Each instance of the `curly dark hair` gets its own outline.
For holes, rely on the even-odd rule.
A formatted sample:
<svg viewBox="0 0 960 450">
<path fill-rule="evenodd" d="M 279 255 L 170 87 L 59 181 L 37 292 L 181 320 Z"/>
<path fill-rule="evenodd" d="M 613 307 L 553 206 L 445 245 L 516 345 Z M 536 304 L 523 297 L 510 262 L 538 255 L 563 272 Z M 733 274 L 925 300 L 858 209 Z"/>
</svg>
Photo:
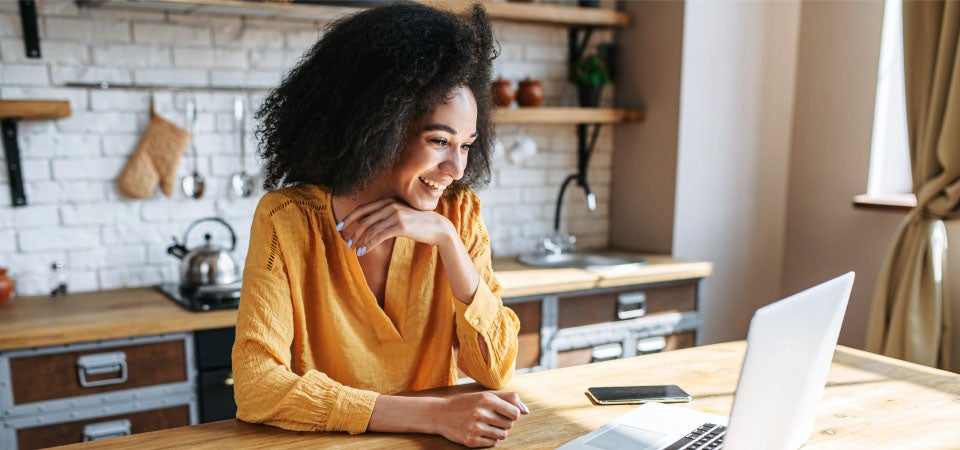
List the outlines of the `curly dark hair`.
<svg viewBox="0 0 960 450">
<path fill-rule="evenodd" d="M 416 3 L 398 3 L 359 12 L 331 23 L 323 37 L 312 47 L 266 99 L 256 115 L 261 121 L 257 131 L 265 171 L 264 188 L 268 190 L 301 183 L 317 184 L 342 194 L 360 191 L 379 173 L 392 168 L 401 156 L 409 127 L 435 110 L 457 86 L 464 85 L 471 89 L 476 99 L 478 136 L 470 150 L 462 182 L 473 187 L 483 187 L 489 182 L 491 151 L 495 130 L 492 117 L 493 105 L 490 89 L 491 63 L 498 53 L 494 48 L 492 27 L 483 7 L 475 4 L 464 18 Z"/>
</svg>

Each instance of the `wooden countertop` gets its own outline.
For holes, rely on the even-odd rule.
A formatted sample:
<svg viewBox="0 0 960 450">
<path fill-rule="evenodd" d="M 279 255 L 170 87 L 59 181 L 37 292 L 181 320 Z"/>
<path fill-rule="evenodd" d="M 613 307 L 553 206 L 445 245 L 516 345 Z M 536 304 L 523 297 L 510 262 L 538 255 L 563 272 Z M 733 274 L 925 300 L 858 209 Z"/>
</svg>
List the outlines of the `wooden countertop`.
<svg viewBox="0 0 960 450">
<path fill-rule="evenodd" d="M 229 327 L 236 325 L 236 309 L 196 313 L 187 311 L 152 288 L 135 288 L 73 294 L 63 299 L 50 299 L 42 296 L 15 298 L 0 307 L 0 351 L 6 350 L 157 334 Z M 713 269 L 710 263 L 678 260 L 668 256 L 648 255 L 649 264 L 625 269 L 584 270 L 578 269 L 540 269 L 524 266 L 511 259 L 498 259 L 494 264 L 496 274 L 502 285 L 504 298 L 573 291 L 593 288 L 701 278 L 708 276 Z"/>
<path fill-rule="evenodd" d="M 955 448 L 960 439 L 960 428 L 953 425 L 960 412 L 960 375 L 838 346 L 828 377 L 827 387 L 819 407 L 814 430 L 804 449 L 922 448 L 927 450 Z M 694 400 L 685 407 L 723 415 L 729 414 L 746 345 L 740 341 L 519 375 L 503 389 L 518 392 L 532 414 L 521 417 L 507 439 L 496 445 L 498 449 L 526 449 L 555 448 L 631 410 L 633 405 L 594 406 L 583 393 L 588 386 L 648 384 L 678 384 L 692 394 Z M 437 436 L 370 433 L 363 435 L 350 435 L 345 433 L 293 432 L 267 426 L 229 420 L 73 445 L 64 448 L 93 449 L 131 449 L 154 448 L 240 449 L 365 448 L 416 449 L 464 448 Z M 425 391 L 414 395 L 448 396 L 481 390 L 480 386 L 471 384 Z M 771 399 L 771 408 L 789 407 Z"/>
</svg>

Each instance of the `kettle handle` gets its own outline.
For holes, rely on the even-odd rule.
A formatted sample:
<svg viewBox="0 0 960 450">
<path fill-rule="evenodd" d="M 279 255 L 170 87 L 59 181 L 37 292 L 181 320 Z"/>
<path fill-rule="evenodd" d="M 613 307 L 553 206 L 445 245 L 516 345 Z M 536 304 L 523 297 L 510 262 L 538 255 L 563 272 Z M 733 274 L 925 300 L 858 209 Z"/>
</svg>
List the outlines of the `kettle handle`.
<svg viewBox="0 0 960 450">
<path fill-rule="evenodd" d="M 236 242 L 237 238 L 235 233 L 231 226 L 224 220 L 218 217 L 208 217 L 199 219 L 190 224 L 184 234 L 182 245 L 185 246 L 187 245 L 187 240 L 190 233 L 194 226 L 200 223 L 210 221 L 214 221 L 218 222 L 224 226 L 230 232 L 231 238 L 231 246 L 229 251 L 233 251 L 236 247 Z"/>
</svg>

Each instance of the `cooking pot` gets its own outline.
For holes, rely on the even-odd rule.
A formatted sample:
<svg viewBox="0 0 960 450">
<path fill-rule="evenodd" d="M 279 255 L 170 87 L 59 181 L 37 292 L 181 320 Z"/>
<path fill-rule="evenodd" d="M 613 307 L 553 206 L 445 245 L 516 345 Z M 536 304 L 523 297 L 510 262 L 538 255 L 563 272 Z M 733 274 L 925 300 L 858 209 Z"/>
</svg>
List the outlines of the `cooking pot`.
<svg viewBox="0 0 960 450">
<path fill-rule="evenodd" d="M 190 224 L 183 237 L 183 243 L 178 242 L 176 237 L 172 238 L 175 244 L 168 248 L 167 252 L 181 260 L 180 267 L 180 284 L 182 288 L 193 289 L 208 286 L 218 286 L 230 284 L 240 281 L 241 277 L 240 267 L 232 253 L 236 246 L 236 236 L 231 226 L 225 221 L 217 217 L 210 217 L 197 220 Z M 190 232 L 197 224 L 210 221 L 220 223 L 230 232 L 231 240 L 231 247 L 226 250 L 211 242 L 212 238 L 210 233 L 204 234 L 205 244 L 191 249 L 186 248 Z"/>
</svg>

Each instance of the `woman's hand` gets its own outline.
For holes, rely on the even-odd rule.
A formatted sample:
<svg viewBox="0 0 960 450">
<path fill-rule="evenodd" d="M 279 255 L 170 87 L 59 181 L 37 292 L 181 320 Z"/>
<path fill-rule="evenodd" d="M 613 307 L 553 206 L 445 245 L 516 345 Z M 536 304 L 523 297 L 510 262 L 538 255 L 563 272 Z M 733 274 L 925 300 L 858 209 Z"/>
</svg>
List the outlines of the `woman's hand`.
<svg viewBox="0 0 960 450">
<path fill-rule="evenodd" d="M 356 248 L 359 256 L 367 252 L 388 239 L 401 236 L 425 243 L 439 245 L 449 241 L 449 236 L 456 236 L 456 231 L 451 223 L 444 217 L 432 211 L 423 211 L 415 209 L 400 201 L 392 198 L 387 198 L 361 205 L 348 214 L 338 226 L 344 239 L 350 241 L 352 248 Z"/>
<path fill-rule="evenodd" d="M 446 399 L 439 411 L 440 417 L 436 418 L 437 427 L 436 434 L 440 434 L 447 439 L 469 447 L 491 447 L 507 437 L 508 432 L 519 418 L 521 414 L 529 414 L 529 410 L 521 401 L 518 394 L 511 392 L 492 392 L 488 391 L 461 395 Z"/>
</svg>

